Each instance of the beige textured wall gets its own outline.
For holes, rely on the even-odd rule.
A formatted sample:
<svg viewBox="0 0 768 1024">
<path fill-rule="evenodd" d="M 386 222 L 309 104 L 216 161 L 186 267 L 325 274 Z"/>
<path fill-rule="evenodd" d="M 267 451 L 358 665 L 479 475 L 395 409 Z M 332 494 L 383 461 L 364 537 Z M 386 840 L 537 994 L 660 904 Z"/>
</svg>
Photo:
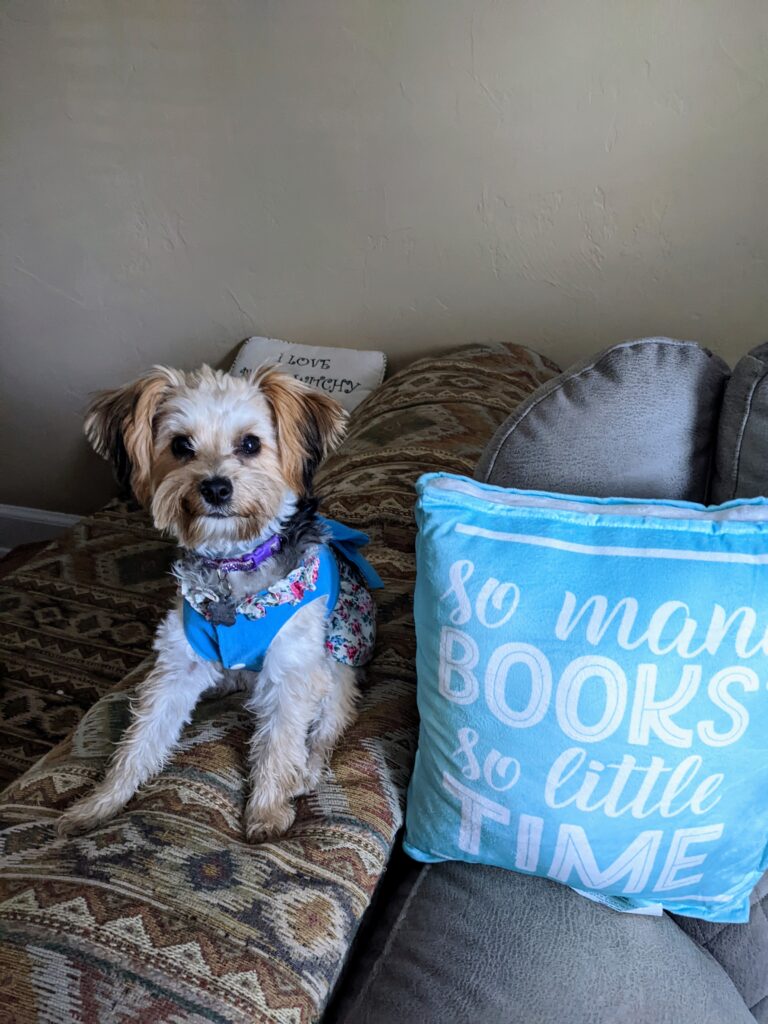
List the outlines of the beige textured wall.
<svg viewBox="0 0 768 1024">
<path fill-rule="evenodd" d="M 762 0 L 279 0 L 4 0 L 0 5 L 2 388 L 0 501 L 73 511 L 93 509 L 110 491 L 109 476 L 87 452 L 79 434 L 80 411 L 90 389 L 123 381 L 155 360 L 187 365 L 222 358 L 248 333 L 272 334 L 293 340 L 385 349 L 395 361 L 478 338 L 527 342 L 564 363 L 628 335 L 664 333 L 702 340 L 732 359 L 768 333 L 768 5 Z"/>
</svg>

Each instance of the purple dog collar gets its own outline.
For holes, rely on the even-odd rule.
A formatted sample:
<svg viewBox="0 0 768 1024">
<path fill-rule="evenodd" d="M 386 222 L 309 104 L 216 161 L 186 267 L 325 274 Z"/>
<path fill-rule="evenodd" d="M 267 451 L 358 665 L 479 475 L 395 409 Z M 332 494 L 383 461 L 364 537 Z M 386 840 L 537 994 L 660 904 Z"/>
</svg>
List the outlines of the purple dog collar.
<svg viewBox="0 0 768 1024">
<path fill-rule="evenodd" d="M 253 571 L 279 551 L 283 543 L 283 537 L 276 533 L 252 551 L 233 559 L 204 559 L 203 563 L 206 567 L 215 569 L 220 573 L 226 573 L 238 571 Z"/>
</svg>

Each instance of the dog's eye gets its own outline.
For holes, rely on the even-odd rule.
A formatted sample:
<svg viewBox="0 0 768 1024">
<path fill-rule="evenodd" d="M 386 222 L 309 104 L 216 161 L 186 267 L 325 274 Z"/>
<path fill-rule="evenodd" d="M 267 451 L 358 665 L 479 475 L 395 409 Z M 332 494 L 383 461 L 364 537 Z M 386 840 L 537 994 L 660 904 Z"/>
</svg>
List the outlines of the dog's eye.
<svg viewBox="0 0 768 1024">
<path fill-rule="evenodd" d="M 240 452 L 245 455 L 257 455 L 261 448 L 261 443 L 259 438 L 251 434 L 247 434 L 242 439 L 240 443 Z"/>
<path fill-rule="evenodd" d="M 186 459 L 194 456 L 194 450 L 190 436 L 178 435 L 171 440 L 171 453 L 178 459 Z"/>
</svg>

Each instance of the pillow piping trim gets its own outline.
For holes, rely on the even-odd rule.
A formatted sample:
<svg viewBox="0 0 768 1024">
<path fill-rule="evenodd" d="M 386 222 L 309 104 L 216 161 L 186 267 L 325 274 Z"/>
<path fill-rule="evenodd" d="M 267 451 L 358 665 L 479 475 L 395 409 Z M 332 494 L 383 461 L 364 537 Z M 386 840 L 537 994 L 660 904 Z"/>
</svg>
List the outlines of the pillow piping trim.
<svg viewBox="0 0 768 1024">
<path fill-rule="evenodd" d="M 588 364 L 575 372 L 565 371 L 558 377 L 552 387 L 546 390 L 516 417 L 496 445 L 492 458 L 483 476 L 483 482 L 488 483 L 503 445 L 511 434 L 540 403 L 565 387 L 566 383 L 577 380 L 585 374 L 599 366 L 604 360 L 617 351 L 628 351 L 634 348 L 647 347 L 651 345 L 693 349 L 701 353 L 708 359 L 720 364 L 727 372 L 730 368 L 722 359 L 696 342 L 670 339 L 638 339 L 630 342 L 620 343 L 603 351 Z"/>
</svg>

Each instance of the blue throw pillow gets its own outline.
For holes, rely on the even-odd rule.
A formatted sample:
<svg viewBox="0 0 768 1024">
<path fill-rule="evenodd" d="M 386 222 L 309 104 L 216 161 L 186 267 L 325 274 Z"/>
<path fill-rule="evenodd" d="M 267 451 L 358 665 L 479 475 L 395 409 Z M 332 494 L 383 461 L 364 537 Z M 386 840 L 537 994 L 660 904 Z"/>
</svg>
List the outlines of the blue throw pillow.
<svg viewBox="0 0 768 1024">
<path fill-rule="evenodd" d="M 480 862 L 551 878 L 598 897 L 638 908 L 662 907 L 684 915 L 725 922 L 747 921 L 750 891 L 768 864 L 768 503 L 763 498 L 710 508 L 683 502 L 580 498 L 500 488 L 445 474 L 429 474 L 418 483 L 417 579 L 415 597 L 420 739 L 407 805 L 405 849 L 417 860 Z"/>
</svg>

